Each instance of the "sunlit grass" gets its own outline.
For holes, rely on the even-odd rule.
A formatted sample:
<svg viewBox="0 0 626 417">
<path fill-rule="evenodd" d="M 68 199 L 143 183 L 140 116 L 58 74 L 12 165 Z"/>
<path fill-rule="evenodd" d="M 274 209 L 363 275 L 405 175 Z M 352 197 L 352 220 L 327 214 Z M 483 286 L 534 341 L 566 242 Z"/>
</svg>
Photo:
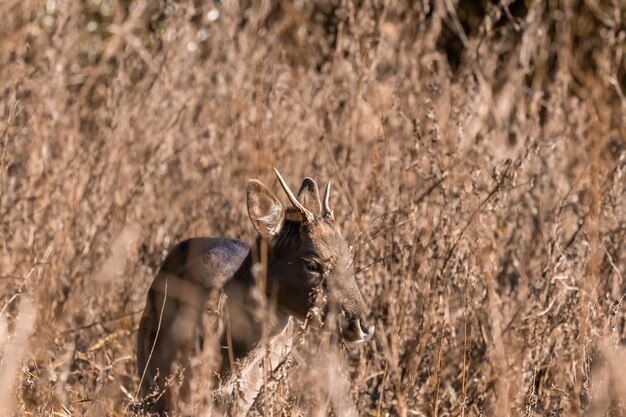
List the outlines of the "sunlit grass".
<svg viewBox="0 0 626 417">
<path fill-rule="evenodd" d="M 342 2 L 323 1 L 271 3 L 226 2 L 10 1 L 0 4 L 0 380 L 0 407 L 22 415 L 130 415 L 139 378 L 133 362 L 136 330 L 148 287 L 169 248 L 182 239 L 196 235 L 236 237 L 249 242 L 255 237 L 245 209 L 246 180 L 257 177 L 278 191 L 271 168 L 277 167 L 293 185 L 306 176 L 333 181 L 333 210 L 354 255 L 355 275 L 378 328 L 374 341 L 354 347 L 339 346 L 325 333 L 307 331 L 285 371 L 268 386 L 254 411 L 262 415 L 340 415 L 356 409 L 359 415 L 470 416 L 624 415 L 624 305 L 626 260 L 622 246 L 626 239 L 624 5 L 578 1 L 570 5 L 517 1 L 480 10 L 461 2 Z M 197 414 L 209 408 L 211 374 L 198 360 L 193 401 L 182 405 Z"/>
</svg>

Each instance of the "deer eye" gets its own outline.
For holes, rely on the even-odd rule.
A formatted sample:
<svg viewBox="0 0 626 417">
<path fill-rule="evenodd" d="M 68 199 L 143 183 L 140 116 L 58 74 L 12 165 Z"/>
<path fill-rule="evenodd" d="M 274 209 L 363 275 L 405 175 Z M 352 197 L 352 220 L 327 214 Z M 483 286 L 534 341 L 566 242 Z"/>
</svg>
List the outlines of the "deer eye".
<svg viewBox="0 0 626 417">
<path fill-rule="evenodd" d="M 322 272 L 322 267 L 320 263 L 316 261 L 312 260 L 304 260 L 304 266 L 306 270 L 311 272 L 320 273 Z"/>
</svg>

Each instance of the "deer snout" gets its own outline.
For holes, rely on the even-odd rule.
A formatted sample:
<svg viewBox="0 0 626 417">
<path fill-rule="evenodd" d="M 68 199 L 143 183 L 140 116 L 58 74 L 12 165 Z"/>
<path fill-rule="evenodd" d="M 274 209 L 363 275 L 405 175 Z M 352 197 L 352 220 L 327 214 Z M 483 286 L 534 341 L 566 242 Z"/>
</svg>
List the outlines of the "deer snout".
<svg viewBox="0 0 626 417">
<path fill-rule="evenodd" d="M 375 331 L 374 325 L 368 325 L 364 319 L 349 316 L 349 315 L 342 314 L 340 318 L 340 331 L 341 335 L 346 341 L 356 343 L 363 343 L 369 341 L 372 337 Z"/>
<path fill-rule="evenodd" d="M 366 342 L 370 340 L 374 334 L 375 332 L 375 327 L 373 324 L 368 326 L 362 320 L 358 320 L 359 327 L 361 339 L 362 342 Z"/>
</svg>

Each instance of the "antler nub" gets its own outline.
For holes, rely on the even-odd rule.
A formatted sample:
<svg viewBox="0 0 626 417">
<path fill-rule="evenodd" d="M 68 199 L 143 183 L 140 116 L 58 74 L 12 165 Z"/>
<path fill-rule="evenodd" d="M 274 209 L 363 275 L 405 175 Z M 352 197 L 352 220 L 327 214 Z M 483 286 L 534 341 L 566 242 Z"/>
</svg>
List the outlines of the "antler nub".
<svg viewBox="0 0 626 417">
<path fill-rule="evenodd" d="M 331 182 L 329 181 L 326 186 L 323 201 L 323 216 L 329 219 L 333 220 L 334 218 L 334 214 L 329 205 Z"/>
<path fill-rule="evenodd" d="M 303 218 L 306 223 L 311 223 L 315 221 L 315 215 L 307 209 L 299 202 L 295 196 L 291 191 L 283 178 L 276 168 L 274 168 L 275 173 L 283 189 L 284 190 L 293 206 L 303 215 Z"/>
</svg>

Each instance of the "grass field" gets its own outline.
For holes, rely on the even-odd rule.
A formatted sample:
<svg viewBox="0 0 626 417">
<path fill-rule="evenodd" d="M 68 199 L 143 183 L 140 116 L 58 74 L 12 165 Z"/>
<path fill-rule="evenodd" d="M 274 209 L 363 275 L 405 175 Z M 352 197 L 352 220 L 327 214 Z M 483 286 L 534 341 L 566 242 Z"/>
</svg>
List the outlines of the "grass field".
<svg viewBox="0 0 626 417">
<path fill-rule="evenodd" d="M 243 1 L 3 0 L 0 4 L 0 406 L 2 415 L 63 416 L 131 415 L 139 380 L 135 371 L 134 342 L 146 291 L 170 247 L 191 235 L 226 236 L 253 242 L 254 232 L 246 213 L 245 189 L 248 178 L 260 178 L 286 202 L 271 169 L 276 166 L 295 189 L 304 176 L 334 183 L 333 209 L 354 256 L 356 277 L 378 331 L 369 344 L 348 347 L 320 342 L 329 336 L 309 330 L 289 363 L 257 404 L 255 414 L 276 416 L 341 415 L 352 409 L 365 416 L 626 416 L 626 251 L 626 27 L 626 4 L 593 0 L 486 2 L 457 1 L 323 0 Z M 194 390 L 188 413 L 200 416 L 210 395 L 207 388 Z"/>
</svg>

